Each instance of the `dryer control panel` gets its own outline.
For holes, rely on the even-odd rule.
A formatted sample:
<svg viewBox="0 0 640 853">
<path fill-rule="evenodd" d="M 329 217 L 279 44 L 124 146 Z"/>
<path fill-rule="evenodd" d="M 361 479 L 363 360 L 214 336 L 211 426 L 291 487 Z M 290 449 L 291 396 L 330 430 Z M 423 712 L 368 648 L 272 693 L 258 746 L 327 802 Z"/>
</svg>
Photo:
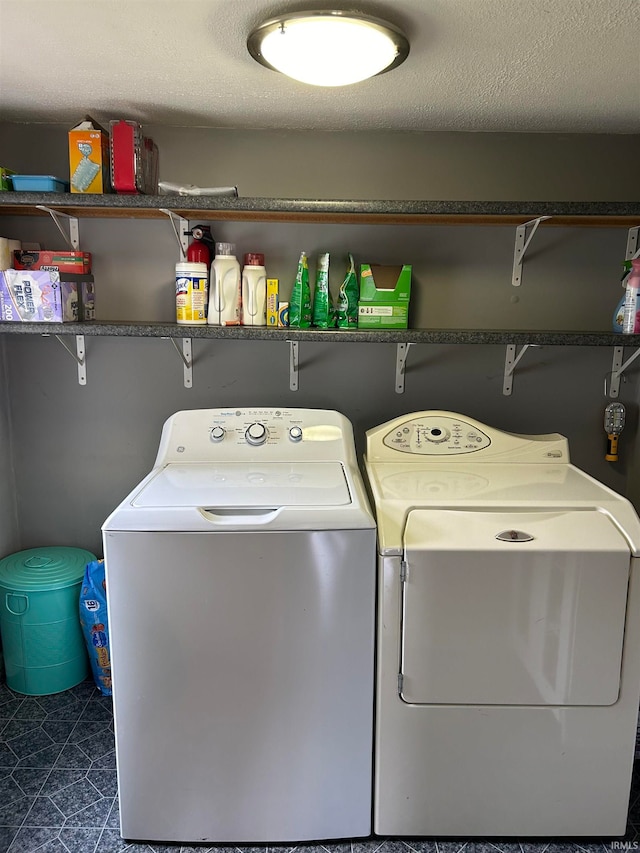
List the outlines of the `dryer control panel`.
<svg viewBox="0 0 640 853">
<path fill-rule="evenodd" d="M 557 433 L 532 435 L 509 433 L 484 424 L 470 417 L 447 411 L 429 410 L 398 417 L 366 432 L 366 463 L 378 463 L 382 462 L 436 464 L 441 462 L 467 464 L 474 463 L 539 463 L 556 464 L 569 462 L 569 450 L 567 438 Z"/>
<path fill-rule="evenodd" d="M 433 415 L 408 420 L 398 425 L 384 436 L 383 444 L 395 450 L 412 454 L 446 456 L 476 452 L 490 446 L 491 440 L 488 435 L 476 426 L 459 419 L 443 415 Z"/>
</svg>

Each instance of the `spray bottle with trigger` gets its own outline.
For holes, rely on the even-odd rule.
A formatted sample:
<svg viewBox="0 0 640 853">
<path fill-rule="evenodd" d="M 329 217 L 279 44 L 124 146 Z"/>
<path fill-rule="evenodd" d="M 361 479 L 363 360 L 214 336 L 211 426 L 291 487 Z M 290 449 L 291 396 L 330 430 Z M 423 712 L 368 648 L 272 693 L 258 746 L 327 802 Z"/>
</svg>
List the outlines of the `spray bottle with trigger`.
<svg viewBox="0 0 640 853">
<path fill-rule="evenodd" d="M 214 243 L 211 233 L 210 226 L 201 224 L 195 226 L 183 234 L 191 236 L 193 240 L 187 248 L 187 261 L 194 263 L 206 263 L 208 269 L 211 265 L 212 251 Z"/>
<path fill-rule="evenodd" d="M 604 414 L 604 428 L 607 435 L 607 452 L 605 456 L 606 461 L 613 462 L 618 461 L 618 437 L 624 428 L 625 422 L 625 408 L 623 404 L 618 402 L 612 402 L 606 406 Z"/>
</svg>

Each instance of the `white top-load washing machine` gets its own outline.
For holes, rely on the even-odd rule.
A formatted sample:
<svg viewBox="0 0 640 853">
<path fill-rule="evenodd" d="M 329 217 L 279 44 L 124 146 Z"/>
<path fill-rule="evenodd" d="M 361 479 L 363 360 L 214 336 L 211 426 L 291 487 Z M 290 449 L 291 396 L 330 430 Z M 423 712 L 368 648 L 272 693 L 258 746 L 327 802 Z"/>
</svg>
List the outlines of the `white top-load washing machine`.
<svg viewBox="0 0 640 853">
<path fill-rule="evenodd" d="M 110 633 L 121 832 L 126 839 L 196 842 L 279 842 L 368 835 L 371 830 L 375 584 L 375 526 L 357 465 L 351 424 L 335 411 L 271 408 L 182 411 L 165 422 L 155 467 L 109 517 L 103 527 Z"/>
<path fill-rule="evenodd" d="M 377 689 L 375 752 L 374 832 L 386 835 L 533 836 L 597 836 L 625 834 L 640 691 L 640 523 L 631 503 L 570 464 L 568 443 L 561 435 L 515 435 L 498 431 L 468 417 L 449 412 L 425 411 L 398 418 L 368 432 L 365 465 L 377 516 L 379 561 Z"/>
</svg>

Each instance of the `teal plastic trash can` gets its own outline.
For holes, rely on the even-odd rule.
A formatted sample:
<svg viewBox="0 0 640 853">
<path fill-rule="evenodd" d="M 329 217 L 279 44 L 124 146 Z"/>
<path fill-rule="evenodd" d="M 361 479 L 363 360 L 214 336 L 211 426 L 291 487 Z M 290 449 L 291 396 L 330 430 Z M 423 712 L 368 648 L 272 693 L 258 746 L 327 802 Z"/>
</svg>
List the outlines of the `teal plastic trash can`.
<svg viewBox="0 0 640 853">
<path fill-rule="evenodd" d="M 86 564 L 96 559 L 95 555 L 83 549 L 53 546 L 20 551 L 0 560 L 0 627 L 7 685 L 16 692 L 33 696 L 57 693 L 68 689 L 85 679 L 89 673 L 88 658 L 78 614 L 79 594 Z"/>
</svg>

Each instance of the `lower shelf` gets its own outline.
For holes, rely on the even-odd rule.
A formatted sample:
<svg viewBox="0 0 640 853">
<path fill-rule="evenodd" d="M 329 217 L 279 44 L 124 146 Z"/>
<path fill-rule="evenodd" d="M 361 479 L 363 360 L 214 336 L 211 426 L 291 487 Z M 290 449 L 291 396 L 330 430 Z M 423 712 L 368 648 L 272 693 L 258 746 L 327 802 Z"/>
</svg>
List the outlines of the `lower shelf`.
<svg viewBox="0 0 640 853">
<path fill-rule="evenodd" d="M 491 330 L 441 329 L 359 330 L 278 328 L 239 326 L 192 326 L 173 323 L 127 323 L 123 322 L 57 323 L 14 323 L 0 322 L 0 334 L 37 335 L 72 335 L 126 337 L 157 337 L 244 340 L 374 343 L 454 344 L 497 345 L 502 344 L 564 346 L 640 346 L 640 335 L 622 335 L 611 332 L 589 331 Z"/>
</svg>

